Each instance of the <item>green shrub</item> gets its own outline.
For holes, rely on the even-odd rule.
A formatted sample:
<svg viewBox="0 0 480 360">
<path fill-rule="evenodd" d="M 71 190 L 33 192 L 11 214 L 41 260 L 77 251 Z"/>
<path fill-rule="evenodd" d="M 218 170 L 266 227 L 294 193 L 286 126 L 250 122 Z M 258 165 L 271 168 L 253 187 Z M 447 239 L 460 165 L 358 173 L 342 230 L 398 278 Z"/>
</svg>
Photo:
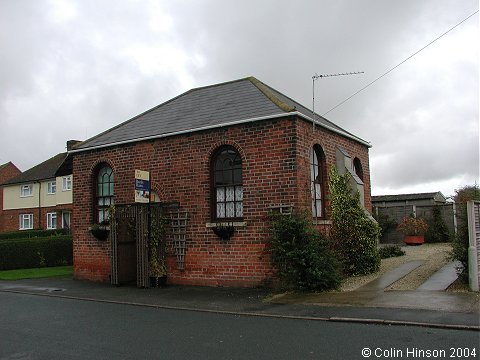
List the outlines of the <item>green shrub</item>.
<svg viewBox="0 0 480 360">
<path fill-rule="evenodd" d="M 429 228 L 425 234 L 425 241 L 428 243 L 450 242 L 450 233 L 448 227 L 445 222 L 441 214 L 440 206 L 434 206 L 432 210 L 432 217 L 428 221 Z"/>
<path fill-rule="evenodd" d="M 381 229 L 381 235 L 385 235 L 389 232 L 394 229 L 398 226 L 398 224 L 395 220 L 390 218 L 390 216 L 386 214 L 380 214 L 376 215 L 374 212 L 373 216 L 378 223 Z"/>
<path fill-rule="evenodd" d="M 0 270 L 5 270 L 27 268 L 32 268 L 46 266 L 48 267 L 53 266 L 68 265 L 72 264 L 73 257 L 72 238 L 70 235 L 62 235 L 62 236 L 35 238 L 4 240 L 0 242 Z"/>
<path fill-rule="evenodd" d="M 368 216 L 365 209 L 360 204 L 358 191 L 353 192 L 349 183 L 351 175 L 347 173 L 343 175 L 339 175 L 334 167 L 331 168 L 329 182 L 331 197 L 332 221 L 331 237 L 341 260 L 343 264 L 343 270 L 346 275 L 363 275 L 372 273 L 378 271 L 380 264 L 380 258 L 377 246 L 380 233 L 380 228 L 374 220 Z"/>
<path fill-rule="evenodd" d="M 278 270 L 277 274 L 286 286 L 304 290 L 312 290 L 321 291 L 339 288 L 341 281 L 339 269 L 339 264 L 334 254 L 329 248 L 328 241 L 324 238 L 314 229 L 308 216 L 294 213 L 289 215 L 276 215 L 272 216 L 271 252 L 271 260 L 274 267 Z"/>
<path fill-rule="evenodd" d="M 397 245 L 388 245 L 390 246 L 381 247 L 379 250 L 379 254 L 382 260 L 383 259 L 393 257 L 397 257 L 405 255 L 405 252 Z"/>
<path fill-rule="evenodd" d="M 11 232 L 0 233 L 0 240 L 8 239 L 29 238 L 35 238 L 51 236 L 67 235 L 70 231 L 67 229 L 58 229 L 44 230 L 39 229 L 35 230 L 23 230 Z"/>
</svg>

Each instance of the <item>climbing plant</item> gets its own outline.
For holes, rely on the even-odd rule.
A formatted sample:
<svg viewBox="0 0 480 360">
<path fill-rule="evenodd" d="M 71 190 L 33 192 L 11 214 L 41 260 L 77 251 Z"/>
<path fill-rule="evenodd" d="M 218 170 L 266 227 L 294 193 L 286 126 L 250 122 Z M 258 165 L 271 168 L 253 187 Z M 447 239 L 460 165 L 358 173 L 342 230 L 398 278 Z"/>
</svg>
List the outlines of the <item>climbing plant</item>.
<svg viewBox="0 0 480 360">
<path fill-rule="evenodd" d="M 349 184 L 350 174 L 347 173 L 343 175 L 338 174 L 336 168 L 332 167 L 329 173 L 329 184 L 331 199 L 331 214 L 332 221 L 331 238 L 343 264 L 343 270 L 346 275 L 362 275 L 372 273 L 378 271 L 380 264 L 380 258 L 377 246 L 380 233 L 380 228 L 376 222 L 368 215 L 360 203 L 358 191 L 354 192 Z"/>
</svg>

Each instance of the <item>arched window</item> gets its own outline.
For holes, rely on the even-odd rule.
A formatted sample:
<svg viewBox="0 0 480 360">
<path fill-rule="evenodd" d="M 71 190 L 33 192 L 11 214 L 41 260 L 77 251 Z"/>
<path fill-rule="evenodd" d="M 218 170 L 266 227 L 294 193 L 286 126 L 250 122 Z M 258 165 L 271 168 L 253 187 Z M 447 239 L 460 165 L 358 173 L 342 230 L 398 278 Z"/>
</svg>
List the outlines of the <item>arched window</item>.
<svg viewBox="0 0 480 360">
<path fill-rule="evenodd" d="M 237 219 L 243 217 L 243 193 L 242 170 L 242 161 L 238 152 L 232 146 L 225 146 L 216 151 L 213 156 L 211 164 L 212 180 L 212 217 L 214 220 L 219 219 Z"/>
<path fill-rule="evenodd" d="M 354 171 L 357 176 L 363 181 L 363 169 L 360 160 L 356 157 L 355 156 L 353 163 Z"/>
<path fill-rule="evenodd" d="M 325 167 L 325 157 L 322 148 L 318 145 L 316 145 L 311 148 L 310 155 L 310 171 L 311 187 L 312 209 L 312 213 L 313 217 L 324 217 L 325 215 L 324 193 L 325 191 L 324 175 Z"/>
<path fill-rule="evenodd" d="M 95 178 L 95 221 L 98 223 L 107 222 L 109 219 L 109 207 L 114 204 L 114 175 L 112 169 L 108 165 L 104 164 L 98 167 Z"/>
</svg>

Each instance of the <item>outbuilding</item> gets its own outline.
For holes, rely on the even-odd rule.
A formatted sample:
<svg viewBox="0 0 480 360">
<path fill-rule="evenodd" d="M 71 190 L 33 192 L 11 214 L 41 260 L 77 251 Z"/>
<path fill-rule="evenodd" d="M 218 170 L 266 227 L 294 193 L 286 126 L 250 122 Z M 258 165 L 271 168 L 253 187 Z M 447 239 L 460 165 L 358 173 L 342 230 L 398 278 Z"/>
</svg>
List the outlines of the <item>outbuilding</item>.
<svg viewBox="0 0 480 360">
<path fill-rule="evenodd" d="M 121 283 L 125 273 L 121 244 L 126 238 L 118 234 L 119 226 L 109 230 L 117 232 L 106 241 L 95 239 L 90 230 L 94 224 L 108 223 L 112 214 L 112 206 L 138 208 L 133 205 L 140 195 L 147 195 L 153 202 L 175 204 L 175 215 L 171 219 L 174 228 L 167 246 L 168 283 L 216 286 L 255 286 L 270 280 L 273 273 L 268 254 L 269 221 L 268 214 L 273 211 L 307 210 L 312 215 L 312 222 L 326 234 L 331 224 L 329 217 L 329 196 L 327 176 L 329 168 L 335 165 L 341 173 L 350 172 L 353 186 L 359 189 L 365 208 L 371 212 L 369 161 L 369 143 L 343 129 L 279 92 L 253 77 L 233 81 L 199 88 L 188 91 L 82 143 L 70 153 L 73 157 L 74 197 L 73 239 L 74 243 L 74 273 L 76 278 Z M 142 236 L 137 221 L 134 231 L 135 242 L 130 249 L 137 254 L 130 256 L 131 277 L 135 274 L 139 286 L 144 285 L 145 272 Z M 149 189 L 142 189 L 135 180 L 146 173 Z M 233 231 L 224 240 L 217 234 L 226 227 Z"/>
</svg>

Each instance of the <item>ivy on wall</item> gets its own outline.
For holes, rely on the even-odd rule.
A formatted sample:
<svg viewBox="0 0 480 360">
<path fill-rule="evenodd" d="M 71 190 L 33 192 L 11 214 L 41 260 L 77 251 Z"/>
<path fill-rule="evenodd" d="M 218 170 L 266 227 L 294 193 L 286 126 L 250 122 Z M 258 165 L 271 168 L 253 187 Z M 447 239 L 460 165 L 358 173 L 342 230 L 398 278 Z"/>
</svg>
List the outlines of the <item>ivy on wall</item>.
<svg viewBox="0 0 480 360">
<path fill-rule="evenodd" d="M 343 264 L 343 270 L 346 275 L 363 275 L 373 273 L 379 270 L 380 262 L 380 258 L 377 245 L 380 234 L 380 227 L 367 213 L 360 203 L 358 191 L 353 191 L 349 183 L 351 174 L 347 173 L 342 175 L 338 174 L 336 167 L 331 167 L 329 175 L 329 185 L 330 189 L 332 221 L 331 238 L 336 249 Z"/>
</svg>

